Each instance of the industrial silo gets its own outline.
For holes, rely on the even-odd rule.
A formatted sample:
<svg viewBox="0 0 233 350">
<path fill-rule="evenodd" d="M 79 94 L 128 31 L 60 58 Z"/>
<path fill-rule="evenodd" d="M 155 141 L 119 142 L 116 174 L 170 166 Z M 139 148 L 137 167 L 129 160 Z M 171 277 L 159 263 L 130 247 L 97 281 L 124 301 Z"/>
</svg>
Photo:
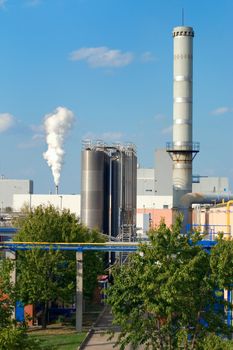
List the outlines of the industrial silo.
<svg viewBox="0 0 233 350">
<path fill-rule="evenodd" d="M 120 153 L 117 149 L 116 152 L 112 153 L 111 162 L 111 235 L 115 237 L 119 235 L 120 220 L 121 208 L 121 197 L 122 199 L 121 192 L 121 159 L 120 161 L 121 155 Z"/>
<path fill-rule="evenodd" d="M 102 152 L 104 152 L 104 190 L 103 197 L 104 195 L 103 201 L 104 199 L 103 206 L 103 233 L 108 234 L 109 234 L 109 224 L 111 212 L 110 211 L 110 188 L 111 184 L 110 173 L 110 157 L 108 153 L 103 148 Z"/>
<path fill-rule="evenodd" d="M 82 151 L 82 163 L 81 186 L 81 220 L 83 224 L 92 229 L 95 228 L 103 232 L 104 226 L 104 209 L 105 205 L 104 201 L 105 185 L 106 179 L 104 170 L 106 165 L 106 156 L 103 150 L 88 144 L 85 144 Z"/>
<path fill-rule="evenodd" d="M 137 161 L 135 151 L 133 145 L 127 145 L 124 149 L 123 153 L 122 162 L 122 192 L 123 200 L 122 198 L 121 223 L 121 229 L 122 233 L 125 238 L 128 236 L 129 240 L 135 239 L 136 231 L 135 233 L 136 227 L 136 165 Z"/>
<path fill-rule="evenodd" d="M 81 222 L 90 228 L 96 228 L 102 232 L 110 236 L 116 237 L 120 240 L 130 241 L 136 235 L 136 163 L 137 163 L 135 150 L 132 145 L 125 146 L 121 145 L 107 146 L 99 142 L 90 142 L 85 142 L 82 152 L 82 168 L 81 203 Z"/>
</svg>

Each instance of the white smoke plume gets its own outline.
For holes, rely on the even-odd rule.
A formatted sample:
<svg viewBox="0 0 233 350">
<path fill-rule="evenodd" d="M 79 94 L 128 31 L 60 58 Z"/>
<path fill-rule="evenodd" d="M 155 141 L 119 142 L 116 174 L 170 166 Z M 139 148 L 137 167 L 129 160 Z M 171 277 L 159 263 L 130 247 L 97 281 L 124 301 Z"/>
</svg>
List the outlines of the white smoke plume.
<svg viewBox="0 0 233 350">
<path fill-rule="evenodd" d="M 65 137 L 67 133 L 72 126 L 74 121 L 74 115 L 72 111 L 64 107 L 57 107 L 55 111 L 51 114 L 45 115 L 44 120 L 44 127 L 46 135 L 46 141 L 48 145 L 48 150 L 43 153 L 43 157 L 51 168 L 54 180 L 56 186 L 58 186 L 60 178 L 61 169 L 63 162 L 64 155 L 65 153 L 63 148 L 64 144 Z"/>
</svg>

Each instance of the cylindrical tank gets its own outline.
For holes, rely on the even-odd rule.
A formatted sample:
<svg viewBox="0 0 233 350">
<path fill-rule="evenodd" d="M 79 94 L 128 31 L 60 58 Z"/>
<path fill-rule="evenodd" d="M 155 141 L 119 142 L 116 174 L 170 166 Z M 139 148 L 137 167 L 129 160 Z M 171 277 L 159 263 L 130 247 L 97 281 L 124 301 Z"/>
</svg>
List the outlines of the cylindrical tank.
<svg viewBox="0 0 233 350">
<path fill-rule="evenodd" d="M 136 224 L 136 167 L 137 161 L 134 148 L 120 145 L 108 147 L 102 144 L 96 144 L 86 143 L 82 155 L 82 173 L 81 196 L 81 222 L 91 229 L 95 228 L 106 234 L 117 237 L 120 233 L 122 238 L 126 236 L 130 239 L 135 232 Z"/>
<path fill-rule="evenodd" d="M 109 230 L 110 212 L 110 196 L 111 188 L 110 190 L 111 184 L 111 180 L 110 175 L 111 177 L 110 164 L 110 158 L 108 153 L 106 152 L 104 152 L 104 202 L 103 221 L 103 233 L 108 234 L 109 234 Z"/>
<path fill-rule="evenodd" d="M 137 158 L 135 153 L 133 153 L 132 156 L 132 166 L 133 170 L 132 181 L 133 190 L 132 197 L 133 217 L 133 223 L 135 231 L 134 233 L 136 237 L 136 220 L 137 202 Z"/>
<path fill-rule="evenodd" d="M 135 228 L 136 230 L 136 170 L 137 159 L 135 153 L 135 152 L 132 146 L 127 146 L 123 153 L 122 162 L 122 168 L 123 172 L 122 179 L 122 194 L 123 198 L 122 202 L 121 225 L 124 229 L 129 235 L 130 241 L 136 233 Z"/>
<path fill-rule="evenodd" d="M 111 217 L 111 232 L 112 236 L 116 237 L 119 233 L 119 225 L 120 219 L 121 203 L 120 205 L 121 197 L 121 169 L 120 154 L 121 153 L 117 152 L 112 155 L 111 164 Z"/>
<path fill-rule="evenodd" d="M 192 27 L 182 26 L 173 28 L 174 48 L 174 61 L 173 72 L 174 76 L 173 87 L 173 165 L 173 209 L 182 210 L 188 221 L 189 212 L 189 208 L 182 208 L 180 200 L 183 195 L 192 191 L 192 165 L 193 151 L 192 128 L 192 91 L 193 69 L 193 42 L 194 32 Z"/>
<path fill-rule="evenodd" d="M 91 229 L 95 228 L 103 232 L 104 224 L 104 198 L 105 182 L 104 171 L 106 159 L 105 154 L 102 150 L 94 149 L 83 149 L 82 152 L 82 163 L 81 186 L 81 222 Z"/>
<path fill-rule="evenodd" d="M 137 160 L 134 149 L 126 147 L 120 147 L 112 156 L 112 171 L 111 178 L 112 176 L 111 199 L 111 208 L 112 214 L 111 219 L 112 235 L 116 236 L 124 231 L 125 229 L 125 233 L 130 226 L 130 233 L 133 227 L 136 227 L 136 168 Z"/>
</svg>

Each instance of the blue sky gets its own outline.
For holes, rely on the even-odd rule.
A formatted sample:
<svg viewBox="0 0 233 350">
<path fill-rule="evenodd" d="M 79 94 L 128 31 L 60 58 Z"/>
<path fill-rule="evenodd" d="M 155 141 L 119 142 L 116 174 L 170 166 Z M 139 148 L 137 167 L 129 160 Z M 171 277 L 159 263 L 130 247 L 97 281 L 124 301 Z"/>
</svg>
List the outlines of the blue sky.
<svg viewBox="0 0 233 350">
<path fill-rule="evenodd" d="M 136 144 L 139 164 L 144 167 L 154 167 L 154 148 L 164 148 L 166 141 L 172 141 L 172 28 L 181 24 L 181 12 L 183 7 L 185 11 L 185 24 L 193 26 L 195 31 L 194 48 L 194 131 L 193 140 L 200 142 L 201 150 L 194 162 L 194 174 L 229 177 L 233 190 L 233 28 L 232 24 L 233 0 L 214 1 L 149 0 L 0 0 L 0 145 L 1 149 L 0 172 L 8 178 L 29 178 L 33 180 L 35 193 L 47 193 L 54 188 L 52 173 L 43 157 L 43 153 L 47 148 L 43 127 L 44 116 L 52 112 L 60 105 L 69 109 L 75 114 L 75 122 L 66 139 L 64 147 L 66 152 L 60 180 L 60 191 L 64 193 L 80 193 L 80 162 L 81 140 L 86 137 L 103 139 L 107 142 L 118 141 L 126 142 L 130 141 Z"/>
</svg>

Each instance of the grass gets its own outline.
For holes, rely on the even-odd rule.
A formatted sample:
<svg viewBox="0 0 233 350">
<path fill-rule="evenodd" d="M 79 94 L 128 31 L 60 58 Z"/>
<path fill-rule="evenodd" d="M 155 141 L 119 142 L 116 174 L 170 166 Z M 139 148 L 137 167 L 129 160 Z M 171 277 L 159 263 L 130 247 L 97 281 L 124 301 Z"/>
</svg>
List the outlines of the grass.
<svg viewBox="0 0 233 350">
<path fill-rule="evenodd" d="M 76 350 L 86 336 L 86 332 L 78 333 L 75 331 L 75 327 L 71 326 L 71 322 L 66 322 L 62 324 L 57 324 L 59 323 L 49 325 L 45 331 L 40 328 L 33 329 L 32 327 L 28 332 L 28 335 L 34 339 L 38 339 L 44 348 L 51 350 Z M 98 316 L 103 309 L 103 305 L 87 304 L 83 316 L 83 325 L 84 329 L 89 329 L 91 325 L 95 322 Z"/>
<path fill-rule="evenodd" d="M 74 330 L 70 329 L 54 329 L 52 330 L 48 329 L 48 330 L 41 331 L 43 330 L 34 331 L 29 333 L 29 337 L 33 337 L 34 339 L 38 339 L 41 343 L 46 349 L 61 350 L 76 350 L 77 348 L 85 338 L 86 334 L 85 332 L 81 333 L 76 333 Z"/>
</svg>

